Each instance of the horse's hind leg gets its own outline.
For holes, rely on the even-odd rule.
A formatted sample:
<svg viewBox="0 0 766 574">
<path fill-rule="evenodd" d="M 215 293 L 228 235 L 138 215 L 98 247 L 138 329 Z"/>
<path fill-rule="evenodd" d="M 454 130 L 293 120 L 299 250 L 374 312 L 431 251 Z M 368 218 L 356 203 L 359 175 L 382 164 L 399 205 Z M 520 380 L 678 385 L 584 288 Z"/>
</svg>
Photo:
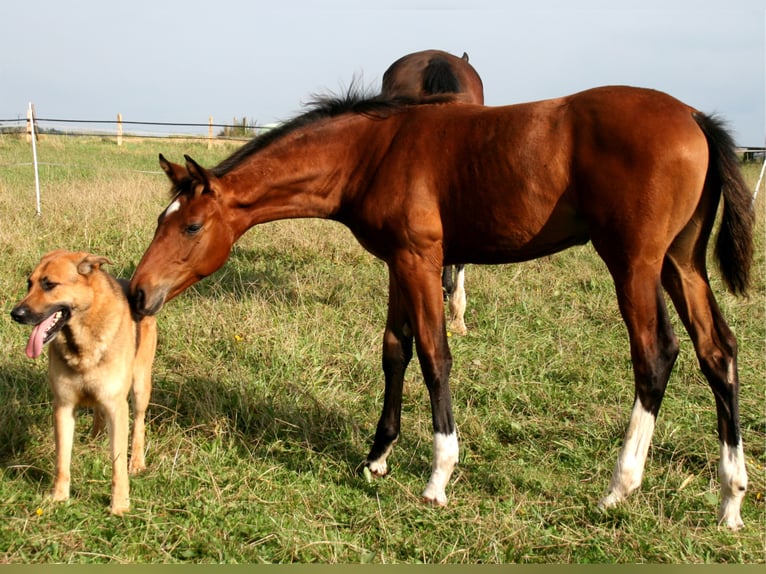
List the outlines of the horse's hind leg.
<svg viewBox="0 0 766 574">
<path fill-rule="evenodd" d="M 456 272 L 456 276 L 452 291 L 449 295 L 449 318 L 448 329 L 452 332 L 461 335 L 467 334 L 467 328 L 465 324 L 464 317 L 466 306 L 466 295 L 464 283 L 465 281 L 465 266 L 461 264 L 455 267 Z"/>
<path fill-rule="evenodd" d="M 452 407 L 448 380 L 452 362 L 447 340 L 444 312 L 439 281 L 439 268 L 429 268 L 429 258 L 417 256 L 405 251 L 390 267 L 392 291 L 398 293 L 398 302 L 403 307 L 400 312 L 406 319 L 404 333 L 412 333 L 405 340 L 411 342 L 413 336 L 423 377 L 429 393 L 433 430 L 433 459 L 431 476 L 421 496 L 427 502 L 443 506 L 448 502 L 445 490 L 458 459 L 458 442 Z M 384 366 L 388 364 L 386 372 L 386 395 L 389 396 L 389 387 L 399 390 L 399 407 L 401 400 L 401 376 L 403 372 L 403 362 L 392 355 L 400 351 L 395 344 L 388 343 L 384 355 L 388 352 L 389 358 L 384 360 Z M 380 425 L 373 450 L 384 444 Z M 387 335 L 391 327 L 393 302 L 389 308 L 389 321 Z M 386 409 L 380 422 L 386 418 Z"/>
<path fill-rule="evenodd" d="M 619 455 L 607 493 L 600 503 L 600 507 L 607 508 L 615 505 L 640 486 L 657 416 L 671 371 L 678 353 L 678 345 L 669 320 L 660 282 L 659 269 L 649 268 L 635 268 L 624 272 L 612 272 L 617 290 L 620 309 L 629 333 L 635 382 L 635 400 L 623 446 Z"/>
<path fill-rule="evenodd" d="M 706 278 L 703 258 L 699 257 L 696 265 L 683 252 L 683 245 L 680 240 L 665 260 L 662 278 L 665 287 L 672 299 L 681 319 L 692 339 L 701 368 L 714 394 L 717 412 L 720 452 L 719 475 L 722 491 L 719 521 L 735 531 L 744 525 L 740 515 L 740 509 L 747 485 L 747 480 L 739 421 L 738 393 L 737 348 L 736 339 L 721 314 Z"/>
<path fill-rule="evenodd" d="M 400 432 L 401 410 L 404 377 L 406 369 L 412 357 L 413 335 L 412 330 L 408 323 L 407 314 L 402 301 L 401 292 L 393 277 L 389 276 L 389 299 L 388 314 L 383 343 L 383 366 L 385 381 L 384 403 L 382 413 L 378 423 L 372 448 L 367 458 L 366 465 L 374 474 L 383 476 L 388 472 L 387 459 Z"/>
</svg>

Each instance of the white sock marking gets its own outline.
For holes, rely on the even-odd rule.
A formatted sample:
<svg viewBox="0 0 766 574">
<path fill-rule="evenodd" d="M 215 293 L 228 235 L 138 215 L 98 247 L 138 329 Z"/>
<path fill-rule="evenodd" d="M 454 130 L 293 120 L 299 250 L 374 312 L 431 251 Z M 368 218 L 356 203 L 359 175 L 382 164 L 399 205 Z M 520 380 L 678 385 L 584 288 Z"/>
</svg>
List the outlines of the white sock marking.
<svg viewBox="0 0 766 574">
<path fill-rule="evenodd" d="M 645 464 L 655 425 L 655 416 L 646 410 L 638 399 L 636 399 L 631 415 L 623 446 L 619 455 L 606 496 L 600 502 L 601 508 L 608 508 L 614 506 L 634 490 L 640 486 Z"/>
<path fill-rule="evenodd" d="M 450 329 L 456 333 L 463 335 L 467 333 L 467 329 L 464 320 L 464 315 L 466 307 L 466 296 L 464 284 L 465 269 L 458 271 L 455 288 L 449 300 L 450 318 Z"/>
<path fill-rule="evenodd" d="M 372 473 L 378 476 L 382 476 L 386 475 L 388 470 L 387 463 L 387 458 L 393 450 L 393 446 L 396 441 L 393 441 L 388 447 L 384 453 L 377 459 L 373 461 L 368 461 L 367 465 Z"/>
<path fill-rule="evenodd" d="M 738 530 L 744 526 L 740 513 L 741 504 L 744 497 L 748 481 L 746 472 L 742 441 L 734 448 L 722 442 L 720 448 L 719 477 L 721 484 L 721 505 L 719 511 L 719 524 L 724 524 L 733 530 Z"/>
<path fill-rule="evenodd" d="M 441 506 L 446 505 L 447 499 L 445 489 L 455 466 L 458 460 L 459 450 L 457 436 L 455 432 L 449 434 L 435 433 L 433 440 L 433 464 L 431 476 L 422 495 L 425 500 Z"/>
</svg>

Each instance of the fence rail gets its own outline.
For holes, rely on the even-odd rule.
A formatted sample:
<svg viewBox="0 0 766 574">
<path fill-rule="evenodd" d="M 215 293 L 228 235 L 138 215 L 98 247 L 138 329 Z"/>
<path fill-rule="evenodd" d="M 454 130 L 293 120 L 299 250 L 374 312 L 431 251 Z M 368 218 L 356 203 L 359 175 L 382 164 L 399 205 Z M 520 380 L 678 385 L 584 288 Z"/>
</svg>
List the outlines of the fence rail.
<svg viewBox="0 0 766 574">
<path fill-rule="evenodd" d="M 37 117 L 33 107 L 30 103 L 31 112 L 26 113 L 28 117 L 0 118 L 0 133 L 26 133 L 28 140 L 33 132 L 37 135 L 58 135 L 78 137 L 83 136 L 114 136 L 120 146 L 123 138 L 177 138 L 206 140 L 210 143 L 215 140 L 228 140 L 235 141 L 246 140 L 275 126 L 272 125 L 258 124 L 254 122 L 247 123 L 246 118 L 237 123 L 215 123 L 211 115 L 206 123 L 186 122 L 165 122 L 125 120 L 118 113 L 115 120 L 76 119 L 49 117 Z M 132 130 L 128 132 L 124 126 L 143 127 L 180 128 L 172 132 L 166 129 L 161 131 Z M 65 129 L 61 126 L 84 125 L 84 129 Z M 219 130 L 218 134 L 213 132 Z"/>
<path fill-rule="evenodd" d="M 32 163 L 35 178 L 36 214 L 41 215 L 39 166 L 52 164 L 38 161 L 36 144 L 40 136 L 88 137 L 115 138 L 118 146 L 122 145 L 124 138 L 161 138 L 165 139 L 174 138 L 186 140 L 199 140 L 208 142 L 208 148 L 212 148 L 213 141 L 246 141 L 266 130 L 271 129 L 274 125 L 258 125 L 254 122 L 247 123 L 246 117 L 239 123 L 235 117 L 235 123 L 214 123 L 211 115 L 206 123 L 136 121 L 134 120 L 123 120 L 122 115 L 118 113 L 115 120 L 99 120 L 44 117 L 37 117 L 33 105 L 30 101 L 26 116 L 0 120 L 0 134 L 26 134 L 27 141 L 31 143 L 32 153 Z M 124 126 L 152 126 L 197 131 L 151 132 L 133 130 L 127 133 Z M 66 126 L 76 125 L 87 126 L 87 129 L 69 130 L 60 128 Z M 200 133 L 200 128 L 207 128 L 205 133 Z M 214 134 L 214 128 L 224 131 Z M 31 165 L 26 163 L 13 165 Z"/>
</svg>

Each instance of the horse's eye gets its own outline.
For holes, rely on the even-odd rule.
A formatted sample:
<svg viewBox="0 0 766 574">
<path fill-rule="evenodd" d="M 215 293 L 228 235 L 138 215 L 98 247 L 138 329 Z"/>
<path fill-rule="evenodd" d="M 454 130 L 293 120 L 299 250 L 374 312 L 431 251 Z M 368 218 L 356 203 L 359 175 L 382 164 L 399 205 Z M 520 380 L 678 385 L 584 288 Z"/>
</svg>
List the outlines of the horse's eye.
<svg viewBox="0 0 766 574">
<path fill-rule="evenodd" d="M 197 233 L 201 230 L 203 226 L 202 223 L 195 223 L 187 225 L 184 229 L 184 233 L 188 234 L 189 235 L 193 235 Z"/>
</svg>

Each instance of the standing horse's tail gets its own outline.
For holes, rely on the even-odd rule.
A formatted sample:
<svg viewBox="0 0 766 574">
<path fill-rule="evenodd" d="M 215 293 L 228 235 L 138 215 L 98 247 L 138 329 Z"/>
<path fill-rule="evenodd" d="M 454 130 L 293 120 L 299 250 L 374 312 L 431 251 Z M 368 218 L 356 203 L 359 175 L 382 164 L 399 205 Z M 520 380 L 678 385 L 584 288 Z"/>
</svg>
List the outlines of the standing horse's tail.
<svg viewBox="0 0 766 574">
<path fill-rule="evenodd" d="M 754 211 L 751 195 L 742 175 L 734 141 L 724 126 L 724 122 L 717 118 L 699 113 L 695 113 L 694 118 L 707 139 L 710 157 L 706 184 L 715 188 L 720 187 L 724 200 L 721 225 L 715 246 L 715 255 L 724 280 L 730 291 L 735 294 L 745 295 L 749 286 L 750 272 L 753 255 L 753 239 Z"/>
</svg>

